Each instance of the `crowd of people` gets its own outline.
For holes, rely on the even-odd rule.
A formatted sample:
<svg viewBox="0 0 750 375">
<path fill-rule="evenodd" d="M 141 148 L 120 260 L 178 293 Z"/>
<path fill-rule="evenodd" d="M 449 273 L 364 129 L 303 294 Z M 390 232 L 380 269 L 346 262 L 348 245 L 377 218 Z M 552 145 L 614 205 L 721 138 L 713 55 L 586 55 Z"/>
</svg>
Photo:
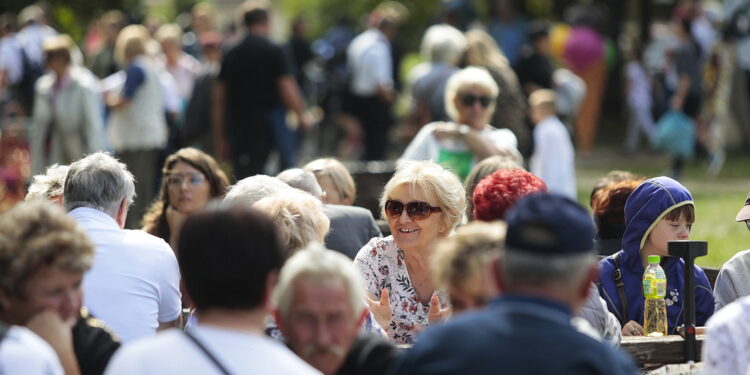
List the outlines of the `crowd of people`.
<svg viewBox="0 0 750 375">
<path fill-rule="evenodd" d="M 689 315 L 708 330 L 702 353 L 704 374 L 746 374 L 750 368 L 745 342 L 750 338 L 750 252 L 739 252 L 723 266 L 713 285 L 700 267 L 693 266 L 695 304 L 686 303 L 685 261 L 669 255 L 668 242 L 688 239 L 696 216 L 694 196 L 675 178 L 686 158 L 674 152 L 674 175 L 645 178 L 626 171 L 613 171 L 593 185 L 588 209 L 579 204 L 575 168 L 575 151 L 590 152 L 606 78 L 606 61 L 578 42 L 603 35 L 600 8 L 571 8 L 571 47 L 563 53 L 569 69 L 553 70 L 550 28 L 527 24 L 506 0 L 493 2 L 489 27 L 478 28 L 465 1 L 444 2 L 440 21 L 426 30 L 420 52 L 424 61 L 413 69 L 402 89 L 409 101 L 404 134 L 412 135 L 380 195 L 377 213 L 359 206 L 353 175 L 339 159 L 326 156 L 301 164 L 300 133 L 313 128 L 303 64 L 312 58 L 303 38 L 304 21 L 296 19 L 289 49 L 270 40 L 272 9 L 266 0 L 249 0 L 240 6 L 238 32 L 225 40 L 215 27 L 215 8 L 202 2 L 194 7 L 189 30 L 175 24 L 132 23 L 118 10 L 100 17 L 96 48 L 80 49 L 71 38 L 49 27 L 44 8 L 33 4 L 20 12 L 18 33 L 10 16 L 1 16 L 0 89 L 6 109 L 30 115 L 28 189 L 24 200 L 0 215 L 0 373 L 65 374 L 261 373 L 266 374 L 580 374 L 637 374 L 637 364 L 618 348 L 624 336 L 644 336 L 643 274 L 650 255 L 659 255 L 666 277 L 667 332 L 676 334 Z M 331 63 L 343 58 L 344 74 L 331 67 L 331 84 L 344 82 L 326 115 L 341 125 L 344 148 L 359 149 L 364 160 L 384 160 L 393 151 L 387 133 L 395 122 L 392 110 L 402 86 L 396 76 L 398 31 L 409 15 L 404 5 L 386 1 L 366 17 L 363 33 L 347 35 L 345 22 L 336 25 L 327 39 Z M 664 49 L 672 68 L 664 81 L 675 84 L 668 107 L 696 121 L 702 98 L 700 68 L 704 40 L 693 36 L 708 16 L 689 4 L 675 10 L 674 33 L 679 43 Z M 627 149 L 634 152 L 641 129 L 653 140 L 664 136 L 653 122 L 651 89 L 639 48 L 631 44 L 627 74 L 631 120 Z M 750 194 L 735 219 L 750 226 Z M 268 167 L 275 149 L 280 167 Z M 721 158 L 721 149 L 711 149 L 712 157 Z"/>
</svg>

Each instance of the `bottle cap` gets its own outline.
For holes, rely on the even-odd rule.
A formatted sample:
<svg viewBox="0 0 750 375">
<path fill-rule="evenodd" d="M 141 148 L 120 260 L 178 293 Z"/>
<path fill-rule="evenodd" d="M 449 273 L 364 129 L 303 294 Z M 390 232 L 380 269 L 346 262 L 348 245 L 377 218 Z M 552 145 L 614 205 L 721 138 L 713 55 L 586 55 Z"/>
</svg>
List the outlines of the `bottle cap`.
<svg viewBox="0 0 750 375">
<path fill-rule="evenodd" d="M 660 256 L 658 255 L 649 255 L 648 258 L 648 262 L 651 263 L 659 263 L 660 261 Z"/>
</svg>

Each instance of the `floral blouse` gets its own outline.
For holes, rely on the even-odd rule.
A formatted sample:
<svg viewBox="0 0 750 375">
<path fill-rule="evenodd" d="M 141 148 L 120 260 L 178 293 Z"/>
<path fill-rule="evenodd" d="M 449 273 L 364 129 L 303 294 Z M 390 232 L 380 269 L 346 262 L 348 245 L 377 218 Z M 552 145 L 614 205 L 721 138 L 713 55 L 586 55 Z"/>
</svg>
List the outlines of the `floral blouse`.
<svg viewBox="0 0 750 375">
<path fill-rule="evenodd" d="M 374 238 L 360 250 L 355 259 L 355 264 L 363 278 L 367 291 L 379 297 L 382 288 L 388 288 L 390 293 L 390 303 L 392 310 L 392 319 L 388 327 L 384 327 L 390 339 L 398 344 L 413 344 L 418 333 L 429 325 L 428 316 L 430 306 L 422 304 L 411 283 L 404 256 L 404 251 L 398 247 L 393 238 L 389 236 L 384 238 Z M 444 307 L 448 303 L 447 293 L 440 291 L 435 291 Z"/>
</svg>

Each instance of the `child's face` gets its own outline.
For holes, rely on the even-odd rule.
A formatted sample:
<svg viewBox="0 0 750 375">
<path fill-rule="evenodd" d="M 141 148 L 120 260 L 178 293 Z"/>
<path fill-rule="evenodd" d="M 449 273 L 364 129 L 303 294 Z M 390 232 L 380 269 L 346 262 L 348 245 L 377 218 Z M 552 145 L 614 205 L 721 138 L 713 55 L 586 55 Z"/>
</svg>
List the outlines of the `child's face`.
<svg viewBox="0 0 750 375">
<path fill-rule="evenodd" d="M 656 225 L 649 235 L 644 248 L 650 248 L 655 250 L 654 255 L 668 256 L 668 241 L 677 240 L 688 240 L 692 226 L 682 215 L 678 220 L 674 221 L 664 218 Z"/>
</svg>

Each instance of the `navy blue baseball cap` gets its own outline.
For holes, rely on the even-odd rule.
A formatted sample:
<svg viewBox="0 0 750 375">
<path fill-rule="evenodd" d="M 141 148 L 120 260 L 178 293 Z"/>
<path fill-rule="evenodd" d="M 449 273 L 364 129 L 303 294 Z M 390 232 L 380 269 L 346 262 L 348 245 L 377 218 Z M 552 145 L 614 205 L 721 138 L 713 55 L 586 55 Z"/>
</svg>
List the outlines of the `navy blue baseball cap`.
<svg viewBox="0 0 750 375">
<path fill-rule="evenodd" d="M 540 193 L 530 195 L 518 201 L 507 214 L 506 251 L 514 251 L 532 253 L 543 255 L 574 255 L 594 252 L 595 226 L 587 210 L 571 199 L 555 193 Z"/>
</svg>

